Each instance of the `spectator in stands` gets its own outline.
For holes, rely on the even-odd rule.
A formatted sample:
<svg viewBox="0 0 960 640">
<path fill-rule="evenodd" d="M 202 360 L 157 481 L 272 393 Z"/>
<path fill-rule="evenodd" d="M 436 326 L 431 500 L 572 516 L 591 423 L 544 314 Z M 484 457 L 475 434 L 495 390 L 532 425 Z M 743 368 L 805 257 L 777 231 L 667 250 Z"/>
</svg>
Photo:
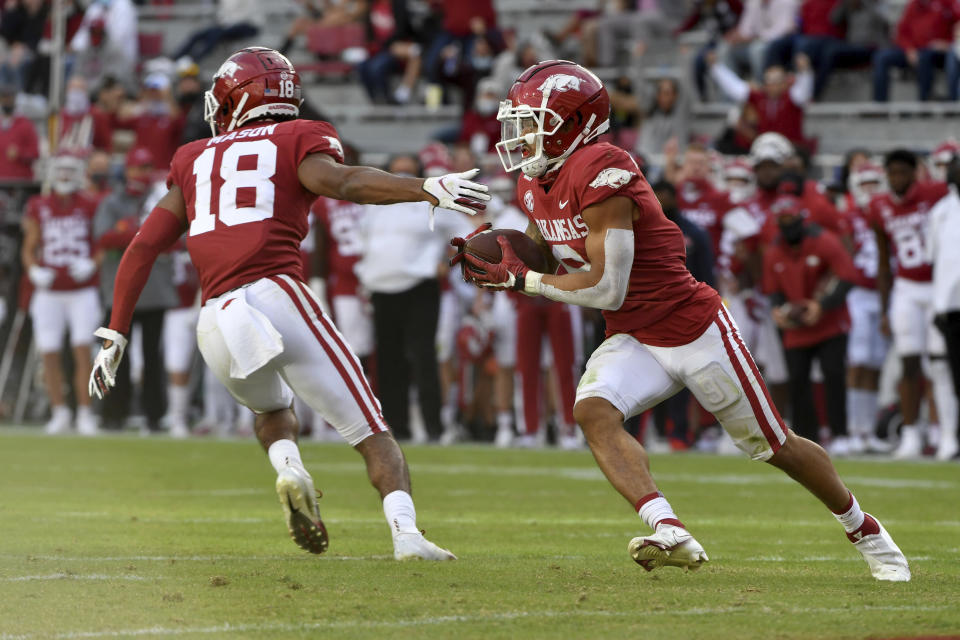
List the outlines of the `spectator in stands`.
<svg viewBox="0 0 960 640">
<path fill-rule="evenodd" d="M 33 176 L 33 163 L 39 156 L 39 140 L 35 126 L 30 120 L 15 113 L 17 90 L 13 84 L 1 84 L 0 89 L 0 180 L 31 180 Z"/>
<path fill-rule="evenodd" d="M 23 222 L 22 264 L 34 288 L 30 308 L 35 344 L 42 357 L 45 387 L 51 406 L 51 418 L 45 427 L 48 434 L 69 432 L 73 419 L 65 397 L 61 355 L 65 334 L 69 333 L 74 363 L 72 384 L 77 407 L 77 431 L 82 435 L 96 435 L 98 428 L 86 388 L 91 360 L 91 342 L 100 318 L 100 305 L 96 290 L 97 264 L 92 257 L 92 224 L 98 203 L 83 192 L 85 166 L 78 157 L 64 154 L 52 159 L 50 175 L 51 194 L 34 196 L 28 202 Z"/>
<path fill-rule="evenodd" d="M 598 17 L 596 30 L 597 64 L 603 67 L 613 66 L 623 59 L 621 48 L 624 43 L 629 43 L 631 52 L 637 56 L 643 56 L 653 41 L 663 42 L 669 39 L 673 30 L 680 24 L 684 17 L 685 3 L 665 0 L 622 0 L 619 4 L 619 10 L 610 11 Z"/>
<path fill-rule="evenodd" d="M 501 94 L 497 85 L 491 78 L 485 78 L 478 84 L 476 97 L 473 106 L 465 111 L 462 118 L 460 130 L 456 142 L 468 144 L 471 150 L 478 156 L 495 152 L 495 145 L 500 140 L 501 130 L 501 124 L 497 119 L 498 108 Z"/>
<path fill-rule="evenodd" d="M 459 0 L 439 0 L 442 5 L 443 19 L 442 28 L 429 45 L 424 62 L 426 76 L 431 85 L 441 85 L 443 81 L 452 79 L 463 73 L 483 77 L 492 71 L 493 58 L 503 47 L 502 35 L 497 27 L 497 20 L 493 0 L 474 0 L 470 2 Z M 473 97 L 472 92 L 464 98 L 469 105 Z"/>
<path fill-rule="evenodd" d="M 801 0 L 798 16 L 798 30 L 771 41 L 767 48 L 764 60 L 764 68 L 775 66 L 790 67 L 796 53 L 804 51 L 815 65 L 818 59 L 816 55 L 827 42 L 844 39 L 844 29 L 830 19 L 831 13 L 837 6 L 841 0 Z"/>
<path fill-rule="evenodd" d="M 108 152 L 100 150 L 94 150 L 90 155 L 87 162 L 87 193 L 99 203 L 112 189 L 111 180 L 111 158 Z"/>
<path fill-rule="evenodd" d="M 91 3 L 85 13 L 80 27 L 70 42 L 70 50 L 76 54 L 73 72 L 83 76 L 96 85 L 107 75 L 132 84 L 139 54 L 137 18 L 137 9 L 131 0 L 107 0 Z"/>
<path fill-rule="evenodd" d="M 614 82 L 607 85 L 608 92 L 611 104 L 610 123 L 610 133 L 613 137 L 613 143 L 622 148 L 631 149 L 637 146 L 639 139 L 639 125 L 643 116 L 639 98 L 634 91 L 633 82 L 627 74 L 620 74 Z"/>
<path fill-rule="evenodd" d="M 549 43 L 542 35 L 536 33 L 525 39 L 518 39 L 514 31 L 505 31 L 504 36 L 506 49 L 496 56 L 490 77 L 496 82 L 500 96 L 505 96 L 508 90 L 523 71 L 542 60 L 555 59 L 556 55 Z"/>
<path fill-rule="evenodd" d="M 409 414 L 411 384 L 416 386 L 420 410 L 428 438 L 438 440 L 443 430 L 440 417 L 441 393 L 435 343 L 440 299 L 438 272 L 441 263 L 446 261 L 446 239 L 472 231 L 471 223 L 463 216 L 436 216 L 437 232 L 428 229 L 428 207 L 420 203 L 402 203 L 392 205 L 367 207 L 361 227 L 361 258 L 355 269 L 362 286 L 372 294 L 377 379 L 381 381 L 380 394 L 384 416 L 399 439 L 411 437 Z M 421 167 L 415 156 L 398 156 L 389 161 L 388 170 L 399 175 L 420 175 Z"/>
<path fill-rule="evenodd" d="M 782 332 L 788 369 L 792 412 L 792 428 L 800 435 L 817 441 L 819 423 L 814 408 L 810 379 L 812 362 L 817 359 L 824 377 L 828 422 L 833 438 L 831 445 L 835 455 L 844 451 L 847 428 L 845 355 L 849 320 L 845 299 L 858 275 L 848 252 L 832 233 L 806 221 L 802 202 L 794 196 L 780 196 L 770 209 L 779 228 L 778 239 L 766 248 L 763 258 L 763 290 L 770 298 L 774 320 Z"/>
<path fill-rule="evenodd" d="M 135 134 L 134 146 L 149 149 L 154 163 L 158 170 L 166 170 L 181 141 L 185 124 L 185 116 L 173 99 L 170 80 L 166 73 L 154 72 L 145 77 L 139 101 L 132 108 L 132 114 L 114 117 L 115 128 L 133 130 Z"/>
<path fill-rule="evenodd" d="M 945 67 L 947 76 L 948 92 L 948 100 L 955 101 L 960 99 L 960 22 L 954 26 L 954 36 L 952 45 L 948 51 Z"/>
<path fill-rule="evenodd" d="M 196 61 L 201 61 L 222 42 L 232 42 L 252 38 L 260 33 L 266 16 L 266 5 L 256 0 L 219 0 L 215 24 L 198 30 L 191 34 L 180 47 L 173 56 L 175 60 L 187 55 Z"/>
<path fill-rule="evenodd" d="M 802 36 L 796 49 L 810 57 L 815 71 L 814 96 L 819 98 L 826 87 L 830 75 L 835 67 L 859 67 L 869 65 L 875 52 L 889 42 L 889 28 L 885 0 L 838 0 L 829 14 L 829 21 L 836 29 L 845 31 L 844 38 L 832 37 L 828 34 L 817 37 Z M 819 14 L 811 19 L 819 18 Z"/>
<path fill-rule="evenodd" d="M 724 58 L 728 67 L 738 70 L 744 68 L 749 70 L 749 76 L 757 82 L 761 81 L 765 69 L 763 65 L 767 46 L 774 40 L 794 32 L 796 27 L 797 0 L 747 0 L 746 4 L 736 29 L 727 32 L 721 54 Z M 712 65 L 708 58 L 708 66 Z"/>
<path fill-rule="evenodd" d="M 405 0 L 375 0 L 370 8 L 368 30 L 371 36 L 368 46 L 371 55 L 356 69 L 371 101 L 375 103 L 407 104 L 413 94 L 421 70 L 421 47 L 414 32 Z M 390 77 L 399 70 L 403 70 L 403 78 L 394 91 L 390 92 Z"/>
<path fill-rule="evenodd" d="M 110 151 L 112 147 L 113 128 L 111 115 L 95 105 L 91 105 L 87 81 L 83 76 L 75 75 L 67 82 L 64 106 L 61 114 L 59 148 L 76 153 L 86 153 L 94 149 L 99 150 Z"/>
<path fill-rule="evenodd" d="M 697 52 L 694 57 L 693 70 L 695 85 L 701 101 L 708 101 L 707 84 L 707 73 L 706 54 L 714 49 L 720 40 L 737 27 L 743 8 L 741 0 L 695 0 L 690 12 L 686 18 L 674 32 L 674 37 L 697 28 L 707 33 L 708 41 Z"/>
<path fill-rule="evenodd" d="M 49 12 L 49 3 L 43 0 L 13 0 L 6 3 L 0 23 L 0 44 L 5 45 L 0 48 L 0 84 L 11 84 L 21 90 L 25 89 L 29 69 L 36 56 L 38 44 L 42 39 Z"/>
<path fill-rule="evenodd" d="M 957 194 L 960 187 L 960 155 L 955 155 L 947 168 L 947 180 L 951 191 L 935 205 L 930 214 L 930 223 L 926 239 L 930 258 L 933 265 L 933 308 L 935 315 L 935 324 L 945 339 L 955 396 L 960 397 L 960 253 L 955 248 L 960 245 L 960 199 Z M 940 415 L 941 432 L 936 456 L 940 461 L 954 458 L 960 450 L 957 437 L 958 419 Z"/>
<path fill-rule="evenodd" d="M 960 4 L 955 0 L 910 0 L 897 25 L 893 47 L 878 50 L 873 57 L 873 99 L 881 103 L 887 101 L 889 96 L 889 68 L 914 68 L 916 74 L 919 101 L 929 100 L 932 89 L 935 68 L 944 67 L 954 34 L 954 27 L 960 18 Z"/>
<path fill-rule="evenodd" d="M 138 231 L 141 219 L 150 212 L 145 208 L 155 166 L 151 152 L 145 147 L 135 147 L 126 154 L 124 174 L 125 182 L 101 201 L 94 219 L 94 237 L 101 269 L 100 286 L 101 299 L 108 305 L 112 304 L 114 281 L 122 254 Z M 180 306 L 175 287 L 172 258 L 169 253 L 160 255 L 152 268 L 142 294 L 137 302 L 132 322 L 139 325 L 142 333 L 143 371 L 141 406 L 147 421 L 146 428 L 149 433 L 159 430 L 159 422 L 165 412 L 165 395 L 166 383 L 160 345 L 165 310 Z M 129 414 L 132 395 L 129 359 L 124 358 L 116 374 L 116 388 L 104 399 L 103 412 L 104 428 L 122 429 Z M 110 317 L 111 309 L 106 308 L 106 318 Z"/>
<path fill-rule="evenodd" d="M 663 153 L 668 142 L 673 139 L 681 150 L 688 143 L 691 112 L 691 106 L 688 92 L 684 91 L 677 79 L 665 77 L 656 80 L 655 91 L 651 106 L 646 112 L 641 122 L 639 140 L 635 150 L 642 155 L 648 157 Z"/>
<path fill-rule="evenodd" d="M 813 79 L 809 58 L 802 54 L 798 55 L 795 65 L 797 72 L 791 81 L 783 67 L 775 66 L 768 68 L 764 73 L 763 87 L 754 87 L 742 80 L 728 67 L 716 61 L 716 54 L 711 52 L 708 56 L 712 76 L 726 95 L 736 102 L 749 104 L 754 108 L 758 118 L 757 127 L 758 136 L 768 132 L 780 133 L 796 145 L 804 146 L 808 144 L 803 134 L 804 108 L 812 97 Z"/>
<path fill-rule="evenodd" d="M 204 94 L 206 89 L 200 81 L 198 65 L 187 57 L 178 61 L 176 66 L 177 82 L 175 94 L 178 108 L 183 117 L 183 131 L 181 139 L 181 144 L 212 136 L 210 126 L 204 119 L 205 106 L 204 101 Z"/>
<path fill-rule="evenodd" d="M 286 38 L 278 50 L 285 55 L 293 45 L 296 39 L 307 34 L 310 29 L 316 27 L 334 27 L 361 22 L 367 13 L 370 3 L 366 0 L 299 0 L 299 4 L 303 6 L 303 13 L 292 21 Z"/>
</svg>

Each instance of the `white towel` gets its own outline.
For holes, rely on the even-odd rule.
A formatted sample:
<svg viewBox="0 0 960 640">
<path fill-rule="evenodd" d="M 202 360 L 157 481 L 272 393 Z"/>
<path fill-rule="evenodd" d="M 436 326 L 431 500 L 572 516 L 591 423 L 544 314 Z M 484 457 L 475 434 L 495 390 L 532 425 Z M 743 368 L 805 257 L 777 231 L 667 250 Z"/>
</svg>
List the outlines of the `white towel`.
<svg viewBox="0 0 960 640">
<path fill-rule="evenodd" d="M 264 366 L 283 351 L 282 337 L 265 315 L 247 303 L 244 289 L 240 288 L 216 302 L 216 323 L 225 341 L 231 356 L 230 377 L 238 379 L 245 379 L 252 373 Z"/>
</svg>

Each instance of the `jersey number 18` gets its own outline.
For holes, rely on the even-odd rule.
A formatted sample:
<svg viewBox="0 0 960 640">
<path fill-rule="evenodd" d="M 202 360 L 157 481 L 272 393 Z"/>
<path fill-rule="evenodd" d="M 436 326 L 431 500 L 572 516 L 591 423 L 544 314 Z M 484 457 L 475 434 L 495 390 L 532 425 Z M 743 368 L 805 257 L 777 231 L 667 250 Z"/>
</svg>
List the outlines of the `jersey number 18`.
<svg viewBox="0 0 960 640">
<path fill-rule="evenodd" d="M 194 236 L 214 230 L 216 218 L 228 226 L 257 222 L 273 217 L 274 209 L 275 186 L 271 179 L 276 173 L 277 147 L 271 140 L 265 139 L 252 141 L 237 141 L 225 147 L 214 146 L 204 150 L 193 162 L 193 173 L 196 177 L 194 212 L 194 217 L 190 225 L 189 235 Z M 219 189 L 217 215 L 211 214 L 211 204 L 214 197 L 212 179 L 217 153 L 222 150 L 219 173 L 223 183 Z M 253 206 L 238 206 L 237 201 L 238 192 L 240 188 L 253 189 L 255 193 Z M 239 169 L 240 158 L 255 157 L 255 169 Z"/>
</svg>

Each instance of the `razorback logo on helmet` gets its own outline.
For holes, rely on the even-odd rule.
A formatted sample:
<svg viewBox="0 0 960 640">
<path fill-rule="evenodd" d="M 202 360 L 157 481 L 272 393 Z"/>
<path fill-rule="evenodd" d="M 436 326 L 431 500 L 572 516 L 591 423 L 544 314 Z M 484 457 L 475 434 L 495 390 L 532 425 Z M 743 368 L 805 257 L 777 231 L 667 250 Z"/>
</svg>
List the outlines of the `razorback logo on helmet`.
<svg viewBox="0 0 960 640">
<path fill-rule="evenodd" d="M 228 59 L 219 68 L 214 77 L 216 78 L 225 77 L 229 77 L 233 78 L 237 72 L 241 70 L 240 65 L 233 61 Z"/>
<path fill-rule="evenodd" d="M 608 187 L 614 189 L 618 189 L 629 182 L 636 174 L 627 170 L 618 168 L 608 168 L 601 171 L 589 185 L 591 188 Z"/>
<path fill-rule="evenodd" d="M 529 190 L 524 193 L 524 203 L 528 210 L 532 212 L 534 209 L 534 199 L 532 191 Z"/>
<path fill-rule="evenodd" d="M 567 74 L 556 74 L 549 76 L 537 89 L 542 93 L 549 91 L 554 91 L 563 92 L 571 90 L 580 90 L 581 79 L 575 76 Z"/>
</svg>

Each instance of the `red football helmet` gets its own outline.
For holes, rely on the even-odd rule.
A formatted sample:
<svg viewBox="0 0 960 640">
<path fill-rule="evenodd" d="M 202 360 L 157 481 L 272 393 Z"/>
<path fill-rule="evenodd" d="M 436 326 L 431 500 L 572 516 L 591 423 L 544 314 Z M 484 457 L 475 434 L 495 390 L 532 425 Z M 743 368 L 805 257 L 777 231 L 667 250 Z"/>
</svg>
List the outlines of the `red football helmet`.
<svg viewBox="0 0 960 640">
<path fill-rule="evenodd" d="M 223 63 L 214 76 L 212 88 L 205 93 L 205 120 L 210 124 L 213 135 L 228 132 L 251 120 L 268 116 L 298 117 L 300 104 L 302 103 L 300 77 L 288 59 L 276 50 L 263 47 L 248 47 L 233 54 Z"/>
<path fill-rule="evenodd" d="M 960 143 L 951 138 L 938 145 L 930 155 L 930 171 L 933 178 L 938 181 L 942 182 L 946 180 L 946 170 L 947 166 L 955 155 L 960 154 Z"/>
<path fill-rule="evenodd" d="M 600 79 L 587 69 L 575 63 L 562 60 L 551 60 L 538 63 L 524 71 L 509 90 L 507 99 L 501 102 L 497 118 L 502 124 L 501 141 L 495 146 L 506 171 L 521 169 L 527 176 L 536 177 L 556 168 L 580 146 L 590 142 L 609 129 L 610 99 Z"/>
</svg>

